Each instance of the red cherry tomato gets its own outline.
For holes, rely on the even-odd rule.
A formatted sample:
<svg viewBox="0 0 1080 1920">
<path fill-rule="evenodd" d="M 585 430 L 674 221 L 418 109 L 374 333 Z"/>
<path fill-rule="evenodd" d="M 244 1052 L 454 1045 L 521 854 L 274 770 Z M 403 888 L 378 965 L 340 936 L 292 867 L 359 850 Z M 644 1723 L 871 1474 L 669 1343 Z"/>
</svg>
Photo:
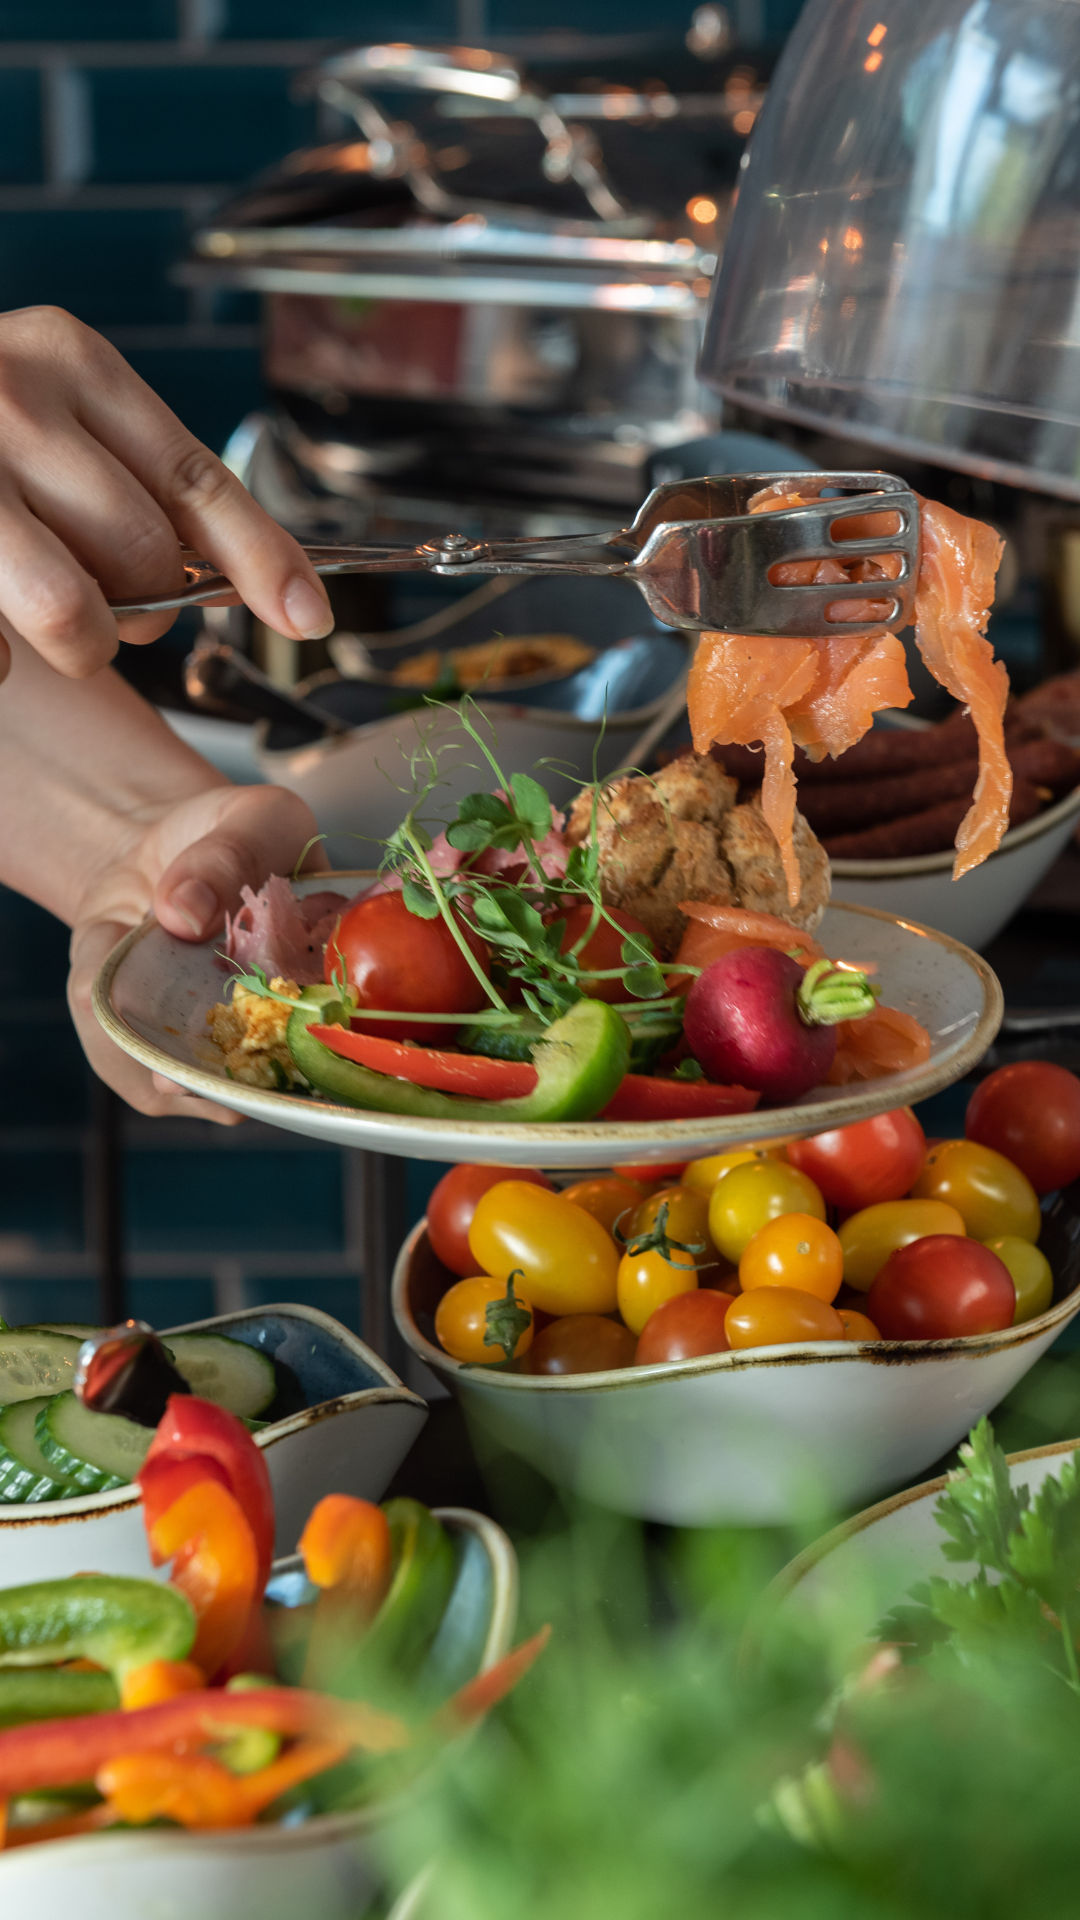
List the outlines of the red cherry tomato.
<svg viewBox="0 0 1080 1920">
<path fill-rule="evenodd" d="M 994 1070 L 976 1089 L 967 1107 L 965 1137 L 1000 1153 L 1020 1169 L 1040 1195 L 1066 1185 L 1080 1177 L 1080 1081 L 1074 1074 L 1048 1062 L 1022 1061 Z"/>
<path fill-rule="evenodd" d="M 359 992 L 359 1006 L 407 1012 L 473 1014 L 488 1003 L 484 990 L 442 917 L 426 920 L 409 912 L 399 891 L 363 898 L 345 912 L 326 946 L 324 973 L 329 985 L 344 964 L 347 982 Z M 397 1039 L 409 1038 L 434 1046 L 452 1039 L 456 1030 L 449 1024 L 355 1019 L 355 1030 Z M 476 935 L 461 926 L 461 932 L 485 974 L 491 966 L 486 948 Z"/>
<path fill-rule="evenodd" d="M 657 1308 L 647 1321 L 638 1341 L 636 1365 L 646 1365 L 675 1362 L 729 1350 L 729 1342 L 725 1324 L 726 1315 L 734 1296 L 715 1291 L 698 1291 L 678 1295 Z"/>
<path fill-rule="evenodd" d="M 902 1108 L 838 1129 L 788 1143 L 788 1160 L 812 1179 L 828 1202 L 846 1212 L 901 1198 L 908 1193 L 925 1160 L 926 1147 L 924 1131 L 910 1109 Z"/>
<path fill-rule="evenodd" d="M 975 1240 L 951 1235 L 932 1235 L 897 1248 L 881 1267 L 867 1297 L 868 1316 L 886 1340 L 930 1340 L 988 1333 L 1013 1325 L 1017 1291 L 1007 1267 L 995 1253 Z"/>
<path fill-rule="evenodd" d="M 632 915 L 619 909 L 606 909 L 615 925 L 604 919 L 599 920 L 595 929 L 576 955 L 581 972 L 606 972 L 623 966 L 622 944 L 628 934 L 648 935 L 645 926 Z M 574 947 L 586 932 L 591 920 L 593 909 L 586 901 L 570 908 L 565 915 L 566 928 L 559 948 L 564 954 Z M 599 979 L 591 982 L 579 981 L 585 995 L 612 1003 L 623 1002 L 630 998 L 621 979 Z"/>
<path fill-rule="evenodd" d="M 634 1362 L 635 1340 L 630 1330 L 619 1322 L 602 1315 L 584 1314 L 565 1316 L 554 1320 L 536 1339 L 529 1353 L 526 1369 L 529 1373 L 550 1376 L 607 1371 L 631 1366 Z"/>
<path fill-rule="evenodd" d="M 439 1181 L 429 1200 L 427 1210 L 427 1232 L 429 1242 L 438 1259 L 454 1273 L 467 1278 L 475 1274 L 477 1262 L 469 1247 L 468 1234 L 478 1201 L 492 1187 L 508 1180 L 528 1182 L 553 1191 L 551 1184 L 541 1172 L 530 1169 L 462 1164 L 454 1167 Z"/>
</svg>

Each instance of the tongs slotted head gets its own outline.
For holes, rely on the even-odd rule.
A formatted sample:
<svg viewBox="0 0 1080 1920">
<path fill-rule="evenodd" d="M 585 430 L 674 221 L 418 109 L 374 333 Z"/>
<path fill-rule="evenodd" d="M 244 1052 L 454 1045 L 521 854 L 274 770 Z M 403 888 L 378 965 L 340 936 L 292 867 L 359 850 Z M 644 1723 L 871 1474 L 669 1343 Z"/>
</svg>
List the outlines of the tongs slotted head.
<svg viewBox="0 0 1080 1920">
<path fill-rule="evenodd" d="M 858 635 L 906 625 L 912 616 L 919 561 L 919 514 L 917 498 L 901 480 L 883 473 L 800 472 L 704 477 L 662 485 L 649 495 L 630 527 L 611 534 L 484 540 L 457 533 L 416 546 L 305 546 L 318 574 L 421 571 L 460 577 L 497 574 L 573 574 L 621 576 L 636 582 L 655 617 L 668 626 L 764 636 Z M 184 553 L 185 588 L 170 594 L 110 604 L 119 617 L 205 603 L 232 593 L 231 583 L 208 562 Z M 770 578 L 775 568 L 793 563 L 832 561 L 846 565 L 895 555 L 895 577 L 780 583 Z M 751 513 L 751 503 L 761 494 L 798 496 L 799 504 Z M 872 603 L 873 618 L 847 620 L 835 617 L 845 599 Z M 880 526 L 850 538 L 841 524 L 863 515 L 878 515 Z"/>
</svg>

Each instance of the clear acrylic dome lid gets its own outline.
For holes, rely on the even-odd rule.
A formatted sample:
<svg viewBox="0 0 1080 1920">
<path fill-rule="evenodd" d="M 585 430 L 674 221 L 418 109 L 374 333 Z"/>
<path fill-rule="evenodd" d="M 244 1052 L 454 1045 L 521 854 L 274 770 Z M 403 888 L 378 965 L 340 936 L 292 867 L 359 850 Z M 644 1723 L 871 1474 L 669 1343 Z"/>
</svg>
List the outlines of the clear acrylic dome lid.
<svg viewBox="0 0 1080 1920">
<path fill-rule="evenodd" d="M 710 305 L 701 360 L 701 377 L 732 400 L 809 425 L 973 472 L 1080 500 L 1080 0 L 809 0 L 776 71 L 743 166 L 733 223 Z"/>
</svg>

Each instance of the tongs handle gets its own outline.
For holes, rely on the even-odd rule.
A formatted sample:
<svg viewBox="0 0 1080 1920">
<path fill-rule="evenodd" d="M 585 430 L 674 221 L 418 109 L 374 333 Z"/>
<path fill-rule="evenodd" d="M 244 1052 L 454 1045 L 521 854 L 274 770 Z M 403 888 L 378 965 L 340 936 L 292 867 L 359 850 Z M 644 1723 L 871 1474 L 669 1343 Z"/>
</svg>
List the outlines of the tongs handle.
<svg viewBox="0 0 1080 1920">
<path fill-rule="evenodd" d="M 498 575 L 556 573 L 617 575 L 626 571 L 636 556 L 636 548 L 627 530 L 607 537 L 568 535 L 539 540 L 524 538 L 487 541 L 456 534 L 415 546 L 331 546 L 303 545 L 302 549 L 319 575 L 425 571 L 439 575 Z M 187 583 L 174 593 L 109 603 L 112 611 L 121 617 L 202 605 L 236 594 L 231 582 L 210 564 L 185 548 L 181 555 Z"/>
</svg>

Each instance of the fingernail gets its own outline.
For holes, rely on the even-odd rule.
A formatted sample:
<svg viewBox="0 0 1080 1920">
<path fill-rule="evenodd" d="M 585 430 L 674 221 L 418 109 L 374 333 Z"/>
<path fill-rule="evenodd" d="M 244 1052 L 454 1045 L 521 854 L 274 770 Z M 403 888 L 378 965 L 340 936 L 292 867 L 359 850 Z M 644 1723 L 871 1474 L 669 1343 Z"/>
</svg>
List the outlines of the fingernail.
<svg viewBox="0 0 1080 1920">
<path fill-rule="evenodd" d="M 291 625 L 306 639 L 322 638 L 332 633 L 335 621 L 326 596 L 304 576 L 294 576 L 288 583 L 283 596 L 283 604 Z"/>
<path fill-rule="evenodd" d="M 220 912 L 220 903 L 214 890 L 205 882 L 200 879 L 192 878 L 183 882 L 170 894 L 168 903 L 188 924 L 194 934 L 201 936 L 213 926 Z"/>
</svg>

